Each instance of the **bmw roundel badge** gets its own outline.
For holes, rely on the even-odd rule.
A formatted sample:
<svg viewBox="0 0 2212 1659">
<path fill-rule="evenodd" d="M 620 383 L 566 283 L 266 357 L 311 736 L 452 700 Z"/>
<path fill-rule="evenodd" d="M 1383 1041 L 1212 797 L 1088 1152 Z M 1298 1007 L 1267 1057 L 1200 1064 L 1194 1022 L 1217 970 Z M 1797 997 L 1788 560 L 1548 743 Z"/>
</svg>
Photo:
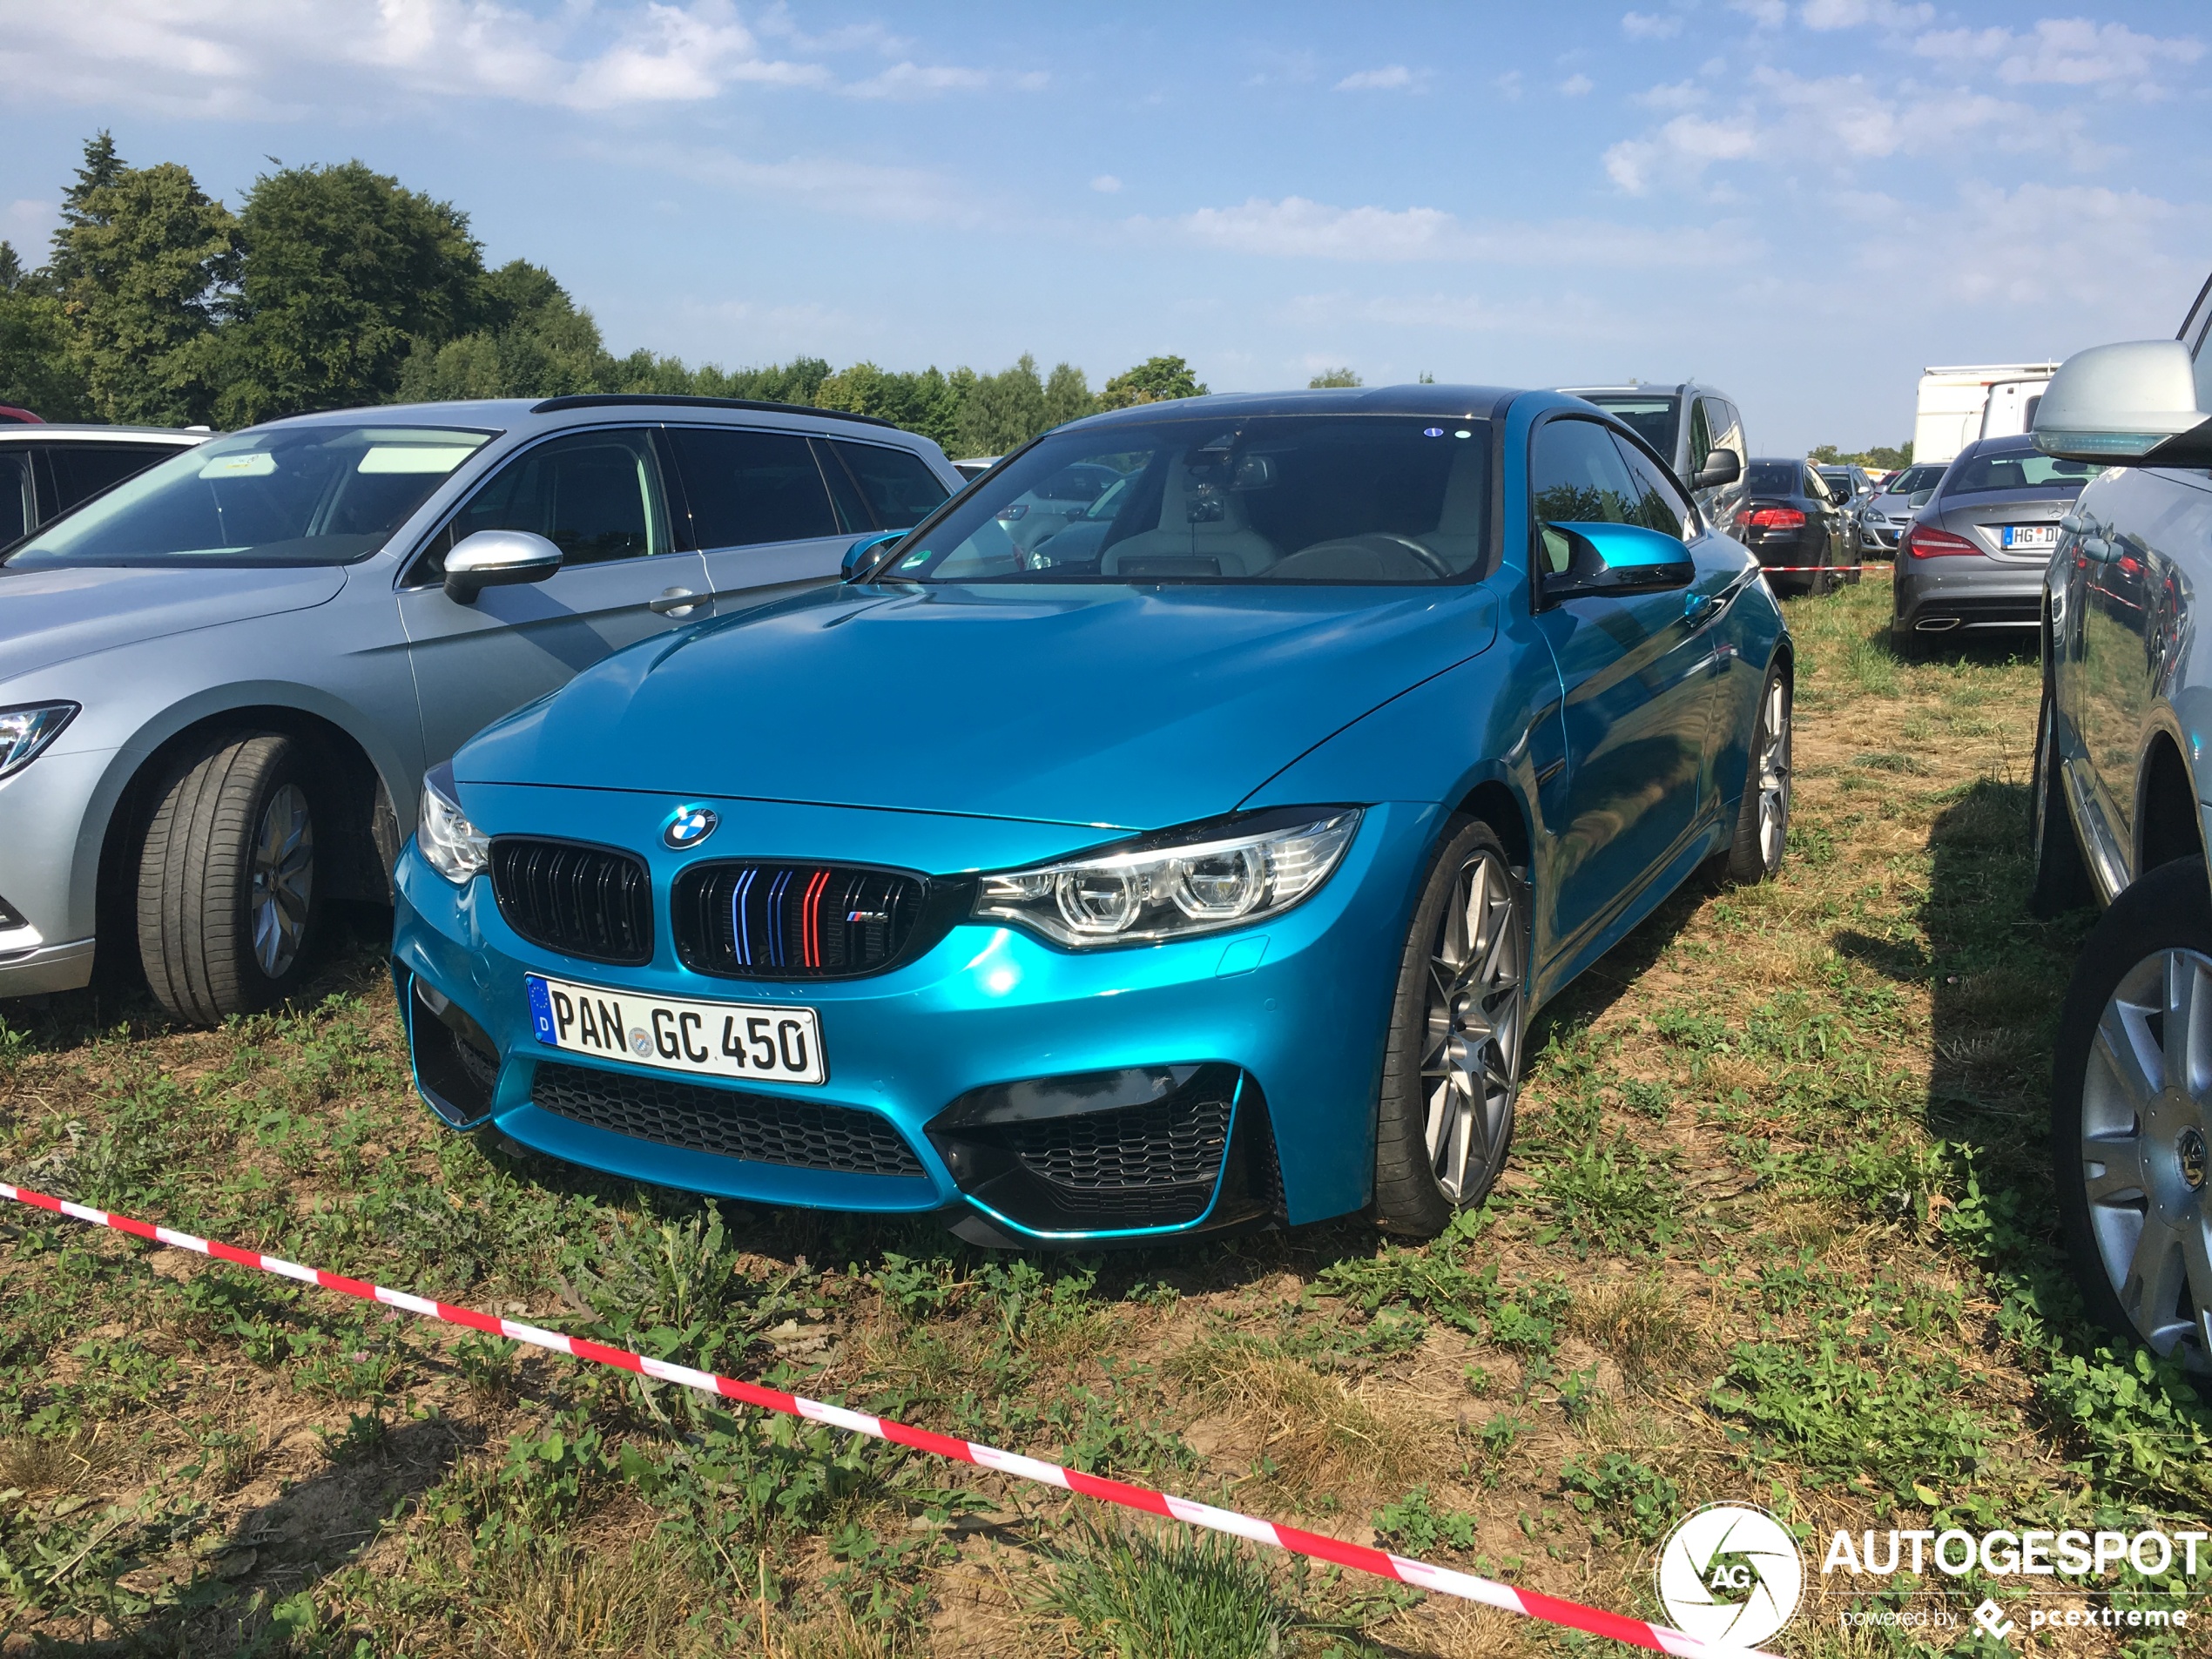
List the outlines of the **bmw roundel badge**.
<svg viewBox="0 0 2212 1659">
<path fill-rule="evenodd" d="M 669 847 L 680 850 L 696 846 L 712 833 L 718 823 L 718 814 L 711 809 L 702 806 L 687 806 L 678 810 L 664 831 L 664 841 Z"/>
</svg>

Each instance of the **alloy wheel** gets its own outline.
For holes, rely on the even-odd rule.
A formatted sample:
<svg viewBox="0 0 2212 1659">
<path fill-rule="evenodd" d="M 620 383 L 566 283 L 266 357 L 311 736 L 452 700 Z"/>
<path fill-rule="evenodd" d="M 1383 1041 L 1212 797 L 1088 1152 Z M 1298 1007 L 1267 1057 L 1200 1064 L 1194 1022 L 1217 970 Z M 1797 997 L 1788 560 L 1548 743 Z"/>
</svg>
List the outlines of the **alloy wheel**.
<svg viewBox="0 0 2212 1659">
<path fill-rule="evenodd" d="M 1756 759 L 1758 806 L 1757 830 L 1760 856 L 1767 870 L 1777 868 L 1785 842 L 1791 791 L 1791 699 L 1787 683 L 1777 675 L 1770 682 L 1760 725 L 1765 740 Z"/>
<path fill-rule="evenodd" d="M 251 930 L 253 953 L 263 974 L 273 981 L 287 974 L 297 961 L 309 916 L 314 876 L 314 833 L 307 796 L 296 784 L 286 783 L 272 793 L 260 818 L 249 860 Z"/>
<path fill-rule="evenodd" d="M 2212 1231 L 2208 1231 L 2208 1138 L 2212 1133 L 2212 960 L 2194 950 L 2166 948 L 2144 957 L 2123 977 L 2106 1004 L 2092 1045 L 2084 1081 L 2080 1157 L 2091 1229 L 2103 1270 L 2136 1332 L 2155 1352 L 2176 1358 L 2193 1372 L 2212 1371 Z"/>
<path fill-rule="evenodd" d="M 1479 851 L 1460 868 L 1431 945 L 1421 1080 L 1426 1109 L 1425 1139 L 1433 1171 L 1444 1195 L 1455 1204 L 1487 1190 L 1502 1162 L 1510 1135 L 1523 1028 L 1522 933 L 1511 873 L 1494 852 Z"/>
</svg>

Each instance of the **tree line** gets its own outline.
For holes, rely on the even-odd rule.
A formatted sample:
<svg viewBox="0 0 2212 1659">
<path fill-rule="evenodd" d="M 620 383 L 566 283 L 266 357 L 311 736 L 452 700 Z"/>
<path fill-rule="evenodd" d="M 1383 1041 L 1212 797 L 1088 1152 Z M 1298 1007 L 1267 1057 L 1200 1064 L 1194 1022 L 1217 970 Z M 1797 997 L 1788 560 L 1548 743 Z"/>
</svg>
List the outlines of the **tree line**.
<svg viewBox="0 0 2212 1659">
<path fill-rule="evenodd" d="M 819 356 L 734 371 L 637 349 L 619 358 L 607 349 L 596 320 L 546 269 L 520 259 L 490 268 L 464 213 L 360 162 L 277 168 L 257 178 L 234 213 L 176 162 L 130 166 L 105 131 L 88 141 L 44 266 L 28 267 L 15 247 L 0 240 L 0 401 L 55 420 L 234 428 L 300 412 L 399 401 L 606 393 L 705 395 L 801 403 L 878 416 L 934 439 L 953 455 L 1001 454 L 1049 428 L 1097 410 L 1206 393 L 1181 356 L 1153 356 L 1092 389 L 1083 370 L 1062 361 L 1043 374 L 1029 354 L 1000 372 L 888 370 L 867 361 L 837 370 Z"/>
</svg>

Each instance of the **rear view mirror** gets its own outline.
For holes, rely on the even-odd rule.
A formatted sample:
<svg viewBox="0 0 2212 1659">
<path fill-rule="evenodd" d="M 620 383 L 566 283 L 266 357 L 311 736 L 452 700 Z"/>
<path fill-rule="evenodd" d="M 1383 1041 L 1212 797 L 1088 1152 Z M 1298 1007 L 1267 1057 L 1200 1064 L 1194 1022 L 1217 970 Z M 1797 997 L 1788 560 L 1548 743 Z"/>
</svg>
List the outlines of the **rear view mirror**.
<svg viewBox="0 0 2212 1659">
<path fill-rule="evenodd" d="M 840 580 L 849 583 L 864 579 L 864 574 L 872 574 L 882 562 L 891 545 L 903 538 L 907 531 L 897 530 L 864 537 L 853 543 L 844 554 L 840 566 Z"/>
<path fill-rule="evenodd" d="M 556 572 L 563 563 L 563 554 L 556 543 L 533 532 L 507 529 L 487 529 L 466 536 L 445 556 L 443 587 L 448 597 L 461 604 L 472 604 L 485 587 L 541 581 Z"/>
<path fill-rule="evenodd" d="M 2042 453 L 2066 459 L 2110 464 L 2195 467 L 2212 464 L 2212 421 L 2197 406 L 2192 362 L 2187 348 L 2175 340 L 2116 343 L 2087 348 L 2066 360 L 2040 398 L 2034 417 L 2033 440 Z"/>
<path fill-rule="evenodd" d="M 1703 464 L 1692 479 L 1693 489 L 1716 488 L 1735 482 L 1741 477 L 1741 461 L 1732 449 L 1720 448 L 1710 452 Z"/>
<path fill-rule="evenodd" d="M 1687 586 L 1695 577 L 1695 566 L 1683 541 L 1642 526 L 1608 523 L 1546 523 L 1539 528 L 1542 594 L 1548 602 L 1594 595 L 1624 595 L 1666 590 Z"/>
</svg>

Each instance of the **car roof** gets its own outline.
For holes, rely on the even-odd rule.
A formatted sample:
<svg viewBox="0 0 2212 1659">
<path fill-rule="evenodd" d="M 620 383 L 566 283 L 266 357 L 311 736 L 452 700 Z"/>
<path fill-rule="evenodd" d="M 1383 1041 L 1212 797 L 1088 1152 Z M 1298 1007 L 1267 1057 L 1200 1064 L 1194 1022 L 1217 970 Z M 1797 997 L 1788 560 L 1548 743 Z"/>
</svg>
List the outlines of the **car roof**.
<svg viewBox="0 0 2212 1659">
<path fill-rule="evenodd" d="M 1143 423 L 1160 419 L 1250 417 L 1274 415 L 1355 414 L 1397 415 L 1451 419 L 1493 418 L 1524 392 L 1499 387 L 1414 383 L 1375 388 L 1298 389 L 1274 392 L 1224 394 L 1141 404 L 1089 416 L 1070 426 L 1091 427 Z"/>
<path fill-rule="evenodd" d="M 171 442 L 182 447 L 201 442 L 217 435 L 212 428 L 183 428 L 165 427 L 47 422 L 0 424 L 0 441 L 34 442 L 63 438 L 98 442 Z"/>
<path fill-rule="evenodd" d="M 286 427 L 335 423 L 388 422 L 394 425 L 491 426 L 506 432 L 550 430 L 585 422 L 567 416 L 604 410 L 678 419 L 713 412 L 741 413 L 869 427 L 921 442 L 926 441 L 879 417 L 810 406 L 760 401 L 641 394 L 594 394 L 541 399 L 492 399 L 358 407 L 289 416 L 264 424 Z"/>
<path fill-rule="evenodd" d="M 1615 395 L 1678 396 L 1691 389 L 1696 383 L 1631 382 L 1628 383 L 1562 387 L 1556 389 L 1569 395 L 1587 398 L 1594 395 Z"/>
</svg>

